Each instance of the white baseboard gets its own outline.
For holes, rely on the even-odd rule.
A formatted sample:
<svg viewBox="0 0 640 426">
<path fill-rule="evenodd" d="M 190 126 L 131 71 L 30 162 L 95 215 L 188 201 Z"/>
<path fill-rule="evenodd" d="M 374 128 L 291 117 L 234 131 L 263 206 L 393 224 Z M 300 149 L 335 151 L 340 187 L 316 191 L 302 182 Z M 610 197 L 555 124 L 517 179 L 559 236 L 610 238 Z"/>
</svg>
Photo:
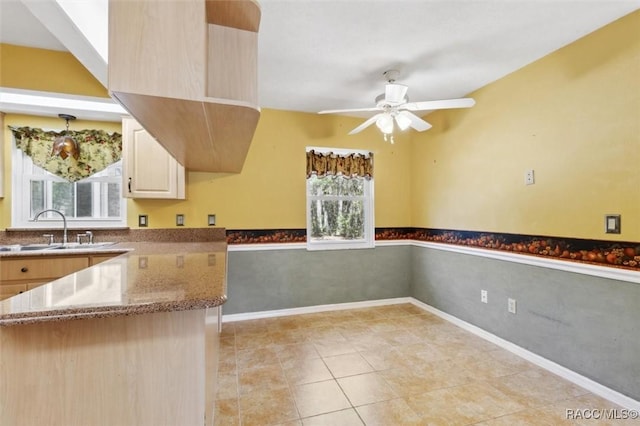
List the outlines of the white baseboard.
<svg viewBox="0 0 640 426">
<path fill-rule="evenodd" d="M 405 303 L 411 303 L 415 300 L 411 297 L 399 297 L 401 298 L 383 299 L 367 301 L 320 305 L 305 307 L 266 311 L 223 315 L 222 322 L 243 321 L 248 320 L 286 316 L 313 313 L 340 310 L 354 309 Z M 224 304 L 223 311 L 224 313 Z"/>
<path fill-rule="evenodd" d="M 640 411 L 640 402 L 600 384 L 569 369 L 523 348 L 458 318 L 437 309 L 416 299 L 411 297 L 411 303 L 452 323 L 457 326 L 499 346 L 538 366 L 551 372 L 599 396 L 630 410 L 636 410 Z"/>
</svg>

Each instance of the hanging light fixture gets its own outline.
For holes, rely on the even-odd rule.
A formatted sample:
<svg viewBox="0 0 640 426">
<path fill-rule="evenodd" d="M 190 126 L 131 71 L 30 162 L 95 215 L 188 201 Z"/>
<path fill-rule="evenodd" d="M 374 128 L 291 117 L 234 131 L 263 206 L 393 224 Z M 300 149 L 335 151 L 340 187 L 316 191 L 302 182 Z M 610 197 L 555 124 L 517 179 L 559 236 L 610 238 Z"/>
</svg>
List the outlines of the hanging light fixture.
<svg viewBox="0 0 640 426">
<path fill-rule="evenodd" d="M 392 134 L 393 132 L 394 125 L 393 123 L 393 119 L 390 114 L 386 113 L 381 115 L 380 116 L 376 121 L 376 126 L 385 134 Z"/>
<path fill-rule="evenodd" d="M 394 114 L 395 121 L 401 131 L 407 130 L 410 127 L 411 123 L 411 119 L 405 115 L 401 112 Z"/>
<path fill-rule="evenodd" d="M 58 116 L 66 121 L 66 130 L 54 140 L 51 156 L 59 155 L 63 160 L 70 156 L 77 160 L 79 157 L 79 147 L 76 141 L 69 134 L 69 120 L 76 120 L 76 117 L 68 114 L 58 114 Z"/>
<path fill-rule="evenodd" d="M 394 125 L 393 117 L 388 113 L 383 113 L 378 117 L 376 121 L 376 125 L 384 135 L 384 141 L 390 141 L 393 145 L 394 141 L 393 135 Z"/>
</svg>

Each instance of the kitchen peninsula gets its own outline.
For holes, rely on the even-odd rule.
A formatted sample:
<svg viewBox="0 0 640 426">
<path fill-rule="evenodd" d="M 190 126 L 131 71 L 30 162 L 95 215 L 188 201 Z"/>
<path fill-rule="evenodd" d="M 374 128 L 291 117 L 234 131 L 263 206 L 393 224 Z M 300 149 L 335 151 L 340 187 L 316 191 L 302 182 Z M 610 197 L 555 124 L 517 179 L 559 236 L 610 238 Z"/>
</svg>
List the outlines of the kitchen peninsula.
<svg viewBox="0 0 640 426">
<path fill-rule="evenodd" d="M 127 250 L 126 253 L 0 302 L 0 424 L 15 425 L 47 424 L 56 425 L 150 425 L 169 424 L 192 425 L 212 424 L 214 400 L 220 306 L 226 301 L 226 242 L 171 243 L 124 243 L 115 244 L 113 250 Z"/>
</svg>

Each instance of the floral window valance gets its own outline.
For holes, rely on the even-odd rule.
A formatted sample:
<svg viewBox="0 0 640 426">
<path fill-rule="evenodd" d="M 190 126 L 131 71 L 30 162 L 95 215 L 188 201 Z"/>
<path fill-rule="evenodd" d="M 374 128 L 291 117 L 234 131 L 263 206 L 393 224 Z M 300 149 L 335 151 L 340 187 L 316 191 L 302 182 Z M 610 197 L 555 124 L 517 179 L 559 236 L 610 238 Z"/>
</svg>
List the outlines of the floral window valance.
<svg viewBox="0 0 640 426">
<path fill-rule="evenodd" d="M 37 128 L 9 126 L 15 138 L 17 148 L 21 150 L 32 159 L 33 163 L 49 172 L 61 177 L 68 181 L 73 182 L 86 178 L 102 170 L 121 159 L 122 155 L 122 135 L 118 133 L 109 134 L 102 130 L 60 131 L 46 131 Z M 79 155 L 76 160 L 72 155 L 63 158 L 58 155 L 52 155 L 54 141 L 61 136 L 73 137 L 79 148 Z"/>
<path fill-rule="evenodd" d="M 321 153 L 311 150 L 307 152 L 306 172 L 307 178 L 313 175 L 321 177 L 327 175 L 340 175 L 346 177 L 362 177 L 370 180 L 373 176 L 373 153 L 370 153 L 366 156 L 362 154 L 354 153 L 346 155 L 337 154 L 332 152 L 325 153 Z"/>
</svg>

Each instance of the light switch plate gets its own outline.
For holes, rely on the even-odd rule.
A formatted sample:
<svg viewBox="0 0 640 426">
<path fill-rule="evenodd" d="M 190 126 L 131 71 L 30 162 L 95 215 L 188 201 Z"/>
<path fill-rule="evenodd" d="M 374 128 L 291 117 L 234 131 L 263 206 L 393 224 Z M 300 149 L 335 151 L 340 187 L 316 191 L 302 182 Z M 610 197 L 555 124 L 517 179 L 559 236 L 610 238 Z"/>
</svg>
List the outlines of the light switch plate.
<svg viewBox="0 0 640 426">
<path fill-rule="evenodd" d="M 208 226 L 214 226 L 216 223 L 216 215 L 214 214 L 209 214 L 208 217 L 207 222 Z"/>
<path fill-rule="evenodd" d="M 141 227 L 148 227 L 148 216 L 146 215 L 139 215 L 139 221 L 138 226 Z"/>
<path fill-rule="evenodd" d="M 614 234 L 621 234 L 621 215 L 605 215 L 605 233 Z"/>
</svg>

